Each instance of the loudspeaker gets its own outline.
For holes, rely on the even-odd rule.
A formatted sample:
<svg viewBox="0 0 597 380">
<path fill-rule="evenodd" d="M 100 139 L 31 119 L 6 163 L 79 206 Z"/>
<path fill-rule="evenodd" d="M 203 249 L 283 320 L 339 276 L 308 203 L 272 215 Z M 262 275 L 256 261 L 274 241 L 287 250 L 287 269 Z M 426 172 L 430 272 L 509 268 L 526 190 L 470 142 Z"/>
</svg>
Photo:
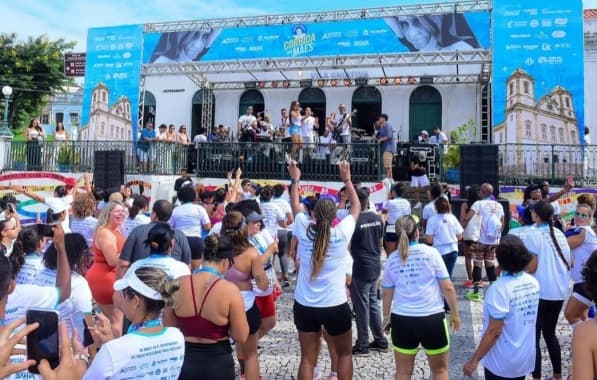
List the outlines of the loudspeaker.
<svg viewBox="0 0 597 380">
<path fill-rule="evenodd" d="M 104 189 L 119 187 L 124 184 L 124 152 L 119 150 L 111 150 L 109 151 L 94 151 L 94 182 L 95 186 Z"/>
<path fill-rule="evenodd" d="M 404 143 L 398 143 L 396 153 L 394 157 L 393 164 L 393 179 L 396 181 L 410 181 L 410 144 Z"/>
<path fill-rule="evenodd" d="M 469 145 L 460 145 L 460 188 L 461 194 L 465 194 L 466 186 L 477 185 L 484 183 L 488 183 L 494 186 L 494 194 L 497 198 L 499 194 L 498 159 L 498 145 L 491 144 L 473 144 Z"/>
</svg>

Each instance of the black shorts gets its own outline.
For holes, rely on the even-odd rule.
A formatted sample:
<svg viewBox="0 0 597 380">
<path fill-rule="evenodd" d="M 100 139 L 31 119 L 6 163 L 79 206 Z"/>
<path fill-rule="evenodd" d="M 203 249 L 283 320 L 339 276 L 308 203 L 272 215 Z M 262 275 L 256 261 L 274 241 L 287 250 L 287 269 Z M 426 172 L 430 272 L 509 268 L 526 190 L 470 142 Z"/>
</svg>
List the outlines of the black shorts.
<svg viewBox="0 0 597 380">
<path fill-rule="evenodd" d="M 246 311 L 246 316 L 249 327 L 249 335 L 252 335 L 256 333 L 259 329 L 261 325 L 261 316 L 258 308 L 256 304 L 257 303 L 254 303 L 251 308 Z"/>
<path fill-rule="evenodd" d="M 205 247 L 204 242 L 200 237 L 192 236 L 188 236 L 187 239 L 189 245 L 191 250 L 191 256 L 192 260 L 200 260 L 202 259 Z"/>
<path fill-rule="evenodd" d="M 396 352 L 406 355 L 416 355 L 419 345 L 422 346 L 427 355 L 438 355 L 449 351 L 449 334 L 444 312 L 442 312 L 426 316 L 416 317 L 402 316 L 394 314 L 391 315 L 391 333 L 392 343 Z"/>
<path fill-rule="evenodd" d="M 594 301 L 592 298 L 586 291 L 584 282 L 580 282 L 582 283 L 577 283 L 573 285 L 573 289 L 572 296 L 579 301 L 586 305 L 590 307 Z"/>
<path fill-rule="evenodd" d="M 203 378 L 214 380 L 235 380 L 234 361 L 229 340 L 224 340 L 216 343 L 208 344 L 195 343 L 185 342 L 185 352 L 183 365 L 178 380 L 197 379 L 199 372 Z"/>
<path fill-rule="evenodd" d="M 392 231 L 388 232 L 388 228 L 389 224 L 388 225 L 387 221 L 384 227 L 384 233 L 383 240 L 386 242 L 397 242 L 398 240 L 397 234 L 395 232 L 395 226 L 390 230 Z"/>
<path fill-rule="evenodd" d="M 336 336 L 341 335 L 351 330 L 352 316 L 350 307 L 347 302 L 337 306 L 329 307 L 310 307 L 304 306 L 295 301 L 293 307 L 294 323 L 298 331 L 303 332 L 319 332 L 323 326 L 330 336 Z"/>
<path fill-rule="evenodd" d="M 513 378 L 507 378 L 499 376 L 494 374 L 486 368 L 484 368 L 485 379 L 488 380 L 523 380 L 527 377 L 525 376 L 524 376 Z"/>
</svg>

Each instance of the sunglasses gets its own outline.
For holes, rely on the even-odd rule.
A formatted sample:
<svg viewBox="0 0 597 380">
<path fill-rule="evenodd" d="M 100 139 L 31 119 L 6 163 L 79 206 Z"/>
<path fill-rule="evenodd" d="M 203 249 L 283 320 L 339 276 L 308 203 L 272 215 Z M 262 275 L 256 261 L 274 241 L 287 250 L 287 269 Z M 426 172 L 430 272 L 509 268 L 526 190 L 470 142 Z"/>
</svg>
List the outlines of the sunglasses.
<svg viewBox="0 0 597 380">
<path fill-rule="evenodd" d="M 577 217 L 585 218 L 589 218 L 590 216 L 589 214 L 583 213 L 577 211 L 577 212 L 574 213 L 574 216 Z"/>
</svg>

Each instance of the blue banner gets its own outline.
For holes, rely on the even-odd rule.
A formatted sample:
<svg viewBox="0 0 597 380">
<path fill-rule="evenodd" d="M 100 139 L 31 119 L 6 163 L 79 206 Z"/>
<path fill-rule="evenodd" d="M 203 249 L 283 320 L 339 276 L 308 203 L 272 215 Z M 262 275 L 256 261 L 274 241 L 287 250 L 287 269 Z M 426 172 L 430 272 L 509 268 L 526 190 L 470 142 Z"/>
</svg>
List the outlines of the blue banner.
<svg viewBox="0 0 597 380">
<path fill-rule="evenodd" d="M 375 19 L 297 24 L 211 29 L 179 32 L 147 33 L 144 37 L 144 63 L 160 63 L 200 61 L 241 60 L 245 59 L 307 57 L 396 53 L 414 51 L 470 50 L 489 47 L 489 12 L 474 12 L 465 14 L 455 13 L 440 15 L 404 16 Z"/>
<path fill-rule="evenodd" d="M 143 38 L 143 25 L 129 25 L 124 26 L 101 28 L 93 28 L 88 31 L 86 68 L 81 127 L 79 134 L 81 140 L 131 140 L 137 135 L 138 112 Z"/>
<path fill-rule="evenodd" d="M 584 103 L 583 12 L 581 0 L 546 0 L 539 2 L 521 2 L 517 0 L 502 0 L 493 2 L 493 124 L 493 143 L 508 143 L 581 144 L 584 140 Z M 539 162 L 556 164 L 569 162 L 564 153 L 535 157 Z"/>
</svg>

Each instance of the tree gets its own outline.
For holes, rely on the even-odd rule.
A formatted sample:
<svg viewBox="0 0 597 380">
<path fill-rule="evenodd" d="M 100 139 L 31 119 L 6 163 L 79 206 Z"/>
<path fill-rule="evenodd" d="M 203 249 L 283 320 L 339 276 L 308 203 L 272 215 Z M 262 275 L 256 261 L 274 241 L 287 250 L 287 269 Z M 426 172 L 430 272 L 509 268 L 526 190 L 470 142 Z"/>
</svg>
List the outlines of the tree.
<svg viewBox="0 0 597 380">
<path fill-rule="evenodd" d="M 76 42 L 67 42 L 63 39 L 52 41 L 45 35 L 37 37 L 30 37 L 24 42 L 17 40 L 17 34 L 0 34 L 0 87 L 10 85 L 13 89 L 9 111 L 9 124 L 13 129 L 28 123 L 30 118 L 40 114 L 45 102 L 46 97 L 61 90 L 69 83 L 69 79 L 64 75 L 64 52 L 74 48 Z M 4 112 L 2 106 L 0 112 Z"/>
</svg>

